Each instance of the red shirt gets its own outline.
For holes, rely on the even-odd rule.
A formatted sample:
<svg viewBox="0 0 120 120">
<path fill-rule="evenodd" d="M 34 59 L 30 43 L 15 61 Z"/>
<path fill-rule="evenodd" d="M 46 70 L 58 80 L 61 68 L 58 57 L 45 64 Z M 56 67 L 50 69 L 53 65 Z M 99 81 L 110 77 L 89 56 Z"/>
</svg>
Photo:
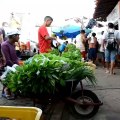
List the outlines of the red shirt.
<svg viewBox="0 0 120 120">
<path fill-rule="evenodd" d="M 45 40 L 45 36 L 49 36 L 49 34 L 46 27 L 45 26 L 41 26 L 38 31 L 38 35 L 39 49 L 40 53 L 48 53 L 51 49 L 51 40 Z"/>
</svg>

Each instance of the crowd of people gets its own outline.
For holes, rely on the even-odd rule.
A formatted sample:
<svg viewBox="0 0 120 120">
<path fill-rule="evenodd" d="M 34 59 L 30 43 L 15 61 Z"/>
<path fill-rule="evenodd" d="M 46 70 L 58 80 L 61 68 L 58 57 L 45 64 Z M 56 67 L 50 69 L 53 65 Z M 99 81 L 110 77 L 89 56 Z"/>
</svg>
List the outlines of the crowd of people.
<svg viewBox="0 0 120 120">
<path fill-rule="evenodd" d="M 97 39 L 96 33 L 92 33 L 90 37 L 88 37 L 88 40 L 83 38 L 81 43 L 79 42 L 82 46 L 80 46 L 81 54 L 83 54 L 84 49 L 85 51 L 85 56 L 84 54 L 83 58 L 88 60 L 89 61 L 93 61 L 91 62 L 96 63 L 96 59 L 97 61 L 100 55 L 102 57 L 100 58 L 103 64 L 103 65 L 106 69 L 106 73 L 110 73 L 112 75 L 114 74 L 115 75 L 114 69 L 116 61 L 117 61 L 117 56 L 120 56 L 119 52 L 120 50 L 119 45 L 120 47 L 120 35 L 119 31 L 114 29 L 114 24 L 112 23 L 108 23 L 108 27 L 105 31 L 101 31 L 101 37 L 99 38 L 100 40 Z M 87 49 L 85 49 L 86 44 L 88 45 Z M 78 37 L 77 39 L 79 39 Z M 85 41 L 87 42 L 84 42 Z"/>
<path fill-rule="evenodd" d="M 106 67 L 106 73 L 115 74 L 114 69 L 116 57 L 117 53 L 118 54 L 120 43 L 120 37 L 119 32 L 114 29 L 114 24 L 112 23 L 108 23 L 108 28 L 106 31 L 102 31 L 100 40 L 98 41 L 96 34 L 96 33 L 92 32 L 90 36 L 86 36 L 85 30 L 81 30 L 80 34 L 76 36 L 74 43 L 79 50 L 80 50 L 82 57 L 84 60 L 85 61 L 89 61 L 94 63 L 95 64 L 98 57 L 98 51 L 100 55 L 101 53 L 101 59 L 103 63 L 103 66 Z M 8 33 L 7 34 L 7 39 L 5 39 L 5 32 L 1 27 L 0 32 L 0 67 L 1 69 L 6 66 L 12 66 L 15 64 L 19 65 L 19 61 L 18 57 L 16 53 L 15 47 L 15 43 L 19 41 L 19 36 L 20 34 L 18 30 L 11 31 Z M 38 32 L 38 40 L 39 54 L 45 53 L 49 53 L 52 49 L 58 49 L 60 54 L 60 55 L 66 50 L 67 46 L 68 43 L 70 42 L 66 41 L 61 44 L 57 41 L 57 37 L 55 36 L 50 36 L 47 30 L 47 27 L 49 27 L 53 21 L 53 18 L 49 16 L 44 17 L 44 21 L 43 25 L 40 26 Z M 3 85 L 3 87 L 2 96 L 10 100 L 13 99 L 14 99 L 14 97 L 6 86 Z"/>
<path fill-rule="evenodd" d="M 103 64 L 104 67 L 106 67 L 106 73 L 115 74 L 114 69 L 116 58 L 117 54 L 118 56 L 119 54 L 120 38 L 119 31 L 115 30 L 114 28 L 114 24 L 112 23 L 108 23 L 108 27 L 107 30 L 103 31 L 101 31 L 101 36 L 100 40 L 98 40 L 95 32 L 91 33 L 91 36 L 87 37 L 85 31 L 86 30 L 81 30 L 80 34 L 76 36 L 75 41 L 76 48 L 80 49 L 81 54 L 83 59 L 86 61 L 90 61 L 96 64 L 96 60 L 98 59 L 98 52 L 101 56 L 101 60 Z M 54 37 L 50 37 L 47 31 L 46 27 L 50 26 L 53 20 L 50 16 L 46 16 L 44 20 L 44 24 L 39 29 L 38 35 L 39 39 L 39 45 L 40 53 L 46 53 L 50 51 L 51 49 L 50 44 L 51 46 L 50 41 L 54 40 L 58 40 Z M 65 43 L 59 47 L 61 50 L 62 46 L 65 46 L 65 48 L 68 43 Z M 62 53 L 64 50 L 63 48 L 63 50 Z"/>
</svg>

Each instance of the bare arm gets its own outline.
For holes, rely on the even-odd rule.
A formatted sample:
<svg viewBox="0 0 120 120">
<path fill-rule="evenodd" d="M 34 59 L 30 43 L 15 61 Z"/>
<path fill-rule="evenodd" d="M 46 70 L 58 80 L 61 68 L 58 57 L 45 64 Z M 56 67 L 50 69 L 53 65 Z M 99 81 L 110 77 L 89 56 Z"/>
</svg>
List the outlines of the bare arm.
<svg viewBox="0 0 120 120">
<path fill-rule="evenodd" d="M 0 43 L 2 43 L 3 39 L 3 35 L 1 33 L 0 38 Z"/>
<path fill-rule="evenodd" d="M 40 27 L 39 32 L 38 30 L 38 35 L 46 40 L 56 40 L 56 38 L 55 37 L 51 37 L 48 32 L 46 27 Z"/>
<path fill-rule="evenodd" d="M 2 62 L 5 67 L 6 63 L 6 60 L 4 55 L 1 49 L 2 61 Z"/>
<path fill-rule="evenodd" d="M 88 39 L 84 36 L 82 36 L 82 43 L 85 44 L 87 40 Z"/>
<path fill-rule="evenodd" d="M 94 38 L 95 40 L 95 47 L 97 45 L 97 41 L 98 42 L 96 37 Z"/>
<path fill-rule="evenodd" d="M 92 37 L 86 38 L 84 35 L 83 38 L 84 42 L 89 41 L 91 38 Z"/>
<path fill-rule="evenodd" d="M 106 41 L 108 34 L 108 32 L 104 32 L 104 34 L 102 36 L 102 48 L 104 52 L 105 49 Z"/>
<path fill-rule="evenodd" d="M 45 40 L 56 40 L 56 37 L 45 36 Z"/>
</svg>

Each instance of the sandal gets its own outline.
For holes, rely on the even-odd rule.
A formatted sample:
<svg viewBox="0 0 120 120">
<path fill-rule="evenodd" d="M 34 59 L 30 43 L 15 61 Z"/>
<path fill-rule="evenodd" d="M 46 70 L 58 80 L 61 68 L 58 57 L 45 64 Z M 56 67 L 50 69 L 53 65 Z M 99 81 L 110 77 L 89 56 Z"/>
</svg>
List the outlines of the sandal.
<svg viewBox="0 0 120 120">
<path fill-rule="evenodd" d="M 112 73 L 109 74 L 111 75 L 116 75 L 116 73 L 114 72 Z"/>
<path fill-rule="evenodd" d="M 108 70 L 106 70 L 105 73 L 110 73 L 110 71 Z"/>
</svg>

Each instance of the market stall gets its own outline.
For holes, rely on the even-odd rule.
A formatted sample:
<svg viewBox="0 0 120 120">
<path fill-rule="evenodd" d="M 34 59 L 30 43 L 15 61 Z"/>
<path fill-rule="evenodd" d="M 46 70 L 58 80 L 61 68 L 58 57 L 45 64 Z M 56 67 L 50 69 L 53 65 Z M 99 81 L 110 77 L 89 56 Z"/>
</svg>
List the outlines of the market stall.
<svg viewBox="0 0 120 120">
<path fill-rule="evenodd" d="M 54 50 L 50 53 L 44 54 L 40 54 L 33 56 L 35 57 L 30 58 L 24 62 L 24 65 L 16 67 L 16 70 L 14 71 L 9 72 L 4 78 L 3 82 L 14 94 L 32 98 L 35 104 L 35 98 L 38 98 L 41 102 L 42 105 L 47 105 L 50 101 L 52 105 L 56 103 L 57 101 L 62 100 L 65 102 L 67 100 L 69 104 L 69 108 L 70 107 L 75 110 L 75 115 L 76 113 L 78 117 L 91 117 L 96 114 L 98 110 L 100 105 L 102 105 L 102 104 L 98 98 L 92 91 L 83 89 L 82 80 L 86 80 L 94 86 L 96 83 L 96 79 L 94 74 L 95 66 L 91 63 L 86 63 L 82 61 L 79 49 L 76 49 L 77 48 L 73 45 L 71 43 L 68 47 L 68 51 L 64 52 L 60 57 L 57 52 L 58 51 Z M 78 104 L 80 108 L 82 108 L 82 104 L 86 104 L 84 105 L 89 109 L 90 108 L 89 112 L 85 113 L 81 112 L 81 109 L 76 109 L 76 104 Z M 80 98 L 84 98 L 87 102 L 89 98 L 93 100 L 86 103 L 83 103 L 78 100 Z M 78 83 L 82 84 L 81 85 L 81 90 L 75 92 Z M 77 94 L 77 98 L 73 96 Z M 91 108 L 90 106 L 92 106 L 92 110 Z"/>
</svg>

